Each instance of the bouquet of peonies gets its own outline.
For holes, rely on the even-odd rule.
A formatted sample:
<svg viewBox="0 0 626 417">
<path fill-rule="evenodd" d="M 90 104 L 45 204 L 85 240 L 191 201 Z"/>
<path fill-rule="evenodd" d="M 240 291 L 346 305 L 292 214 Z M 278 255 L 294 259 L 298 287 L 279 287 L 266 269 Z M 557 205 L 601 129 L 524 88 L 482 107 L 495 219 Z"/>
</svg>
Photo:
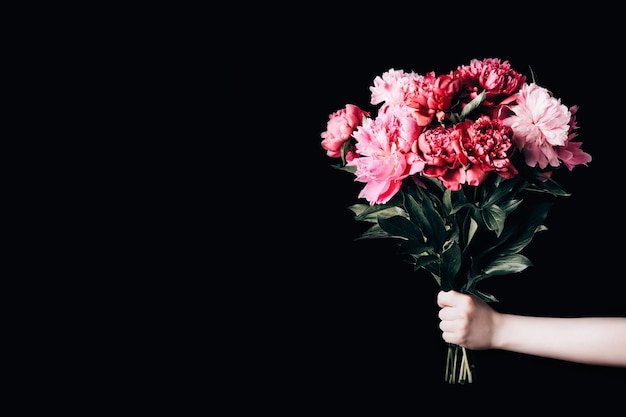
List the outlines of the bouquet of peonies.
<svg viewBox="0 0 626 417">
<path fill-rule="evenodd" d="M 474 295 L 488 302 L 498 301 L 495 297 L 478 289 L 477 283 L 487 277 L 521 272 L 533 264 L 521 252 L 530 242 L 536 232 L 547 229 L 543 224 L 551 204 L 548 199 L 526 199 L 527 194 L 555 196 L 568 195 L 554 179 L 552 173 L 563 166 L 571 171 L 575 166 L 588 164 L 592 157 L 582 149 L 577 137 L 576 106 L 567 107 L 548 90 L 527 78 L 513 69 L 509 62 L 494 58 L 476 59 L 446 74 L 428 73 L 424 75 L 392 69 L 375 78 L 371 87 L 371 105 L 379 105 L 376 115 L 352 104 L 331 114 L 320 143 L 328 157 L 338 160 L 334 167 L 354 174 L 355 180 L 364 184 L 358 196 L 368 202 L 350 206 L 356 220 L 372 224 L 358 239 L 390 238 L 397 243 L 400 252 L 415 268 L 428 271 L 443 290 L 455 290 Z M 450 383 L 471 383 L 473 366 L 465 347 L 449 345 L 444 379 Z"/>
</svg>

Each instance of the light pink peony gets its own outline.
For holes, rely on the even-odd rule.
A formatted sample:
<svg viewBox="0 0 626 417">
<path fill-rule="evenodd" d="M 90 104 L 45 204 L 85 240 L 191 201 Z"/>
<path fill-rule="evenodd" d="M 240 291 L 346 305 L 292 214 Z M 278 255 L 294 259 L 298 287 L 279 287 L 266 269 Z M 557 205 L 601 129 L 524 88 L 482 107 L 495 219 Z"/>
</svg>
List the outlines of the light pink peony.
<svg viewBox="0 0 626 417">
<path fill-rule="evenodd" d="M 406 105 L 410 97 L 414 94 L 416 83 L 424 78 L 423 76 L 412 72 L 406 72 L 402 70 L 394 70 L 393 68 L 374 79 L 374 85 L 370 87 L 371 95 L 371 104 L 374 105 L 382 104 L 378 112 L 386 112 L 388 107 L 402 107 Z"/>
<path fill-rule="evenodd" d="M 327 152 L 328 157 L 341 158 L 341 149 L 344 144 L 352 135 L 354 129 L 361 124 L 365 116 L 369 117 L 370 113 L 362 110 L 357 106 L 348 103 L 345 108 L 333 113 L 329 115 L 329 120 L 327 123 L 327 130 L 321 133 L 322 140 L 321 145 Z"/>
<path fill-rule="evenodd" d="M 570 106 L 570 112 L 572 116 L 570 122 L 570 129 L 567 142 L 563 147 L 557 147 L 556 150 L 558 157 L 570 171 L 577 165 L 585 165 L 590 162 L 592 159 L 591 155 L 581 150 L 582 143 L 571 141 L 578 135 L 575 131 L 579 127 L 577 123 L 576 114 L 579 106 Z"/>
<path fill-rule="evenodd" d="M 577 165 L 585 165 L 590 162 L 592 159 L 591 155 L 585 152 L 580 149 L 582 142 L 572 142 L 568 141 L 566 145 L 562 147 L 557 147 L 556 150 L 558 157 L 563 163 L 570 171 Z"/>
<path fill-rule="evenodd" d="M 556 147 L 565 146 L 568 140 L 572 115 L 567 106 L 561 104 L 560 99 L 554 98 L 548 90 L 533 83 L 523 85 L 518 94 L 514 105 L 510 106 L 510 110 L 515 114 L 504 119 L 503 123 L 513 129 L 515 146 L 523 152 L 527 164 L 532 167 L 538 166 L 543 169 L 549 165 L 557 168 L 560 164 Z"/>
<path fill-rule="evenodd" d="M 356 167 L 356 180 L 366 184 L 359 194 L 359 198 L 364 198 L 372 204 L 384 204 L 399 191 L 404 178 L 422 170 L 424 166 L 423 160 L 416 154 L 410 151 L 421 130 L 415 120 L 399 108 L 395 110 L 380 114 L 376 119 L 366 119 L 355 131 L 353 135 L 357 141 L 355 146 L 357 152 L 360 156 L 349 161 L 348 165 Z"/>
</svg>

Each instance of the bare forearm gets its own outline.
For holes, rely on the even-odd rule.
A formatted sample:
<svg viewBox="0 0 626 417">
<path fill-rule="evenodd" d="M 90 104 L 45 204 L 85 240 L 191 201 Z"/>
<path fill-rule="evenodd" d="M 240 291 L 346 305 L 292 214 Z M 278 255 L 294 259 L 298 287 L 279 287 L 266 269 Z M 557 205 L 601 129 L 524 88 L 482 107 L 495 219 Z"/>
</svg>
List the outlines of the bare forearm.
<svg viewBox="0 0 626 417">
<path fill-rule="evenodd" d="M 492 342 L 494 348 L 557 359 L 597 365 L 620 366 L 626 367 L 626 318 L 618 317 L 591 317 L 569 318 L 537 317 L 522 316 L 505 314 L 498 314 L 494 319 L 495 324 Z"/>
</svg>

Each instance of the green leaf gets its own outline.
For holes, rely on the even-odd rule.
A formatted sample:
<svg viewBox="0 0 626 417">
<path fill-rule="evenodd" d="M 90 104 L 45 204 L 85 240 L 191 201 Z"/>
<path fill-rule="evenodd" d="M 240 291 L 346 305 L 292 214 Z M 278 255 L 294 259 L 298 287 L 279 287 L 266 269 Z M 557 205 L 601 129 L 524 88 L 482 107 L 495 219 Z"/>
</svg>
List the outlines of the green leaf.
<svg viewBox="0 0 626 417">
<path fill-rule="evenodd" d="M 509 255 L 499 256 L 476 275 L 469 278 L 467 284 L 468 288 L 473 288 L 477 282 L 485 278 L 492 276 L 505 275 L 509 275 L 520 272 L 533 265 L 529 259 L 523 255 L 519 254 L 511 254 Z"/>
<path fill-rule="evenodd" d="M 526 184 L 524 180 L 520 177 L 515 177 L 511 179 L 503 180 L 501 176 L 496 176 L 492 185 L 486 189 L 486 197 L 484 205 L 498 204 L 502 201 L 508 201 L 520 191 Z"/>
<path fill-rule="evenodd" d="M 455 202 L 453 205 L 452 209 L 450 210 L 450 214 L 455 214 L 459 212 L 463 209 L 469 209 L 473 211 L 476 208 L 474 204 L 470 202 L 458 203 L 460 202 Z"/>
<path fill-rule="evenodd" d="M 419 227 L 406 218 L 401 216 L 396 216 L 388 218 L 379 217 L 379 224 L 381 228 L 391 236 L 407 239 L 412 239 L 424 242 L 425 239 Z"/>
<path fill-rule="evenodd" d="M 428 266 L 424 266 L 424 269 L 428 270 L 435 279 L 439 287 L 443 288 L 441 278 L 439 275 Z"/>
<path fill-rule="evenodd" d="M 430 265 L 437 261 L 439 258 L 435 255 L 424 252 L 419 254 L 413 255 L 414 261 L 414 266 L 415 264 L 414 270 L 417 270 L 421 268 L 426 268 L 426 266 Z"/>
<path fill-rule="evenodd" d="M 495 204 L 491 204 L 491 205 L 483 207 L 481 211 L 482 217 L 488 229 L 495 232 L 496 236 L 500 236 L 504 227 L 507 213 Z"/>
<path fill-rule="evenodd" d="M 439 179 L 434 178 L 426 176 L 420 176 L 419 179 L 426 187 L 429 192 L 433 195 L 441 195 L 447 189 Z M 421 187 L 410 187 L 421 190 Z M 423 189 L 422 192 L 423 194 Z"/>
<path fill-rule="evenodd" d="M 447 235 L 443 219 L 433 204 L 430 198 L 425 198 L 422 204 L 420 204 L 414 199 L 412 195 L 407 195 L 406 204 L 409 215 L 419 226 L 427 240 L 431 242 L 434 247 L 442 247 Z"/>
<path fill-rule="evenodd" d="M 409 255 L 411 259 L 410 263 L 415 264 L 416 260 L 423 257 L 428 256 L 433 253 L 433 247 L 424 242 L 417 239 L 410 239 L 399 242 L 400 250 L 400 254 Z"/>
<path fill-rule="evenodd" d="M 443 290 L 457 289 L 455 283 L 456 278 L 461 266 L 462 259 L 461 250 L 457 242 L 448 241 L 446 247 L 447 249 L 441 254 L 441 258 L 439 262 L 439 272 L 438 274 L 441 278 L 441 286 Z"/>
<path fill-rule="evenodd" d="M 511 199 L 513 200 L 509 200 L 501 201 L 499 205 L 499 206 L 507 215 L 513 212 L 524 201 L 520 199 Z"/>
<path fill-rule="evenodd" d="M 461 120 L 463 120 L 474 110 L 479 107 L 482 102 L 484 101 L 486 94 L 485 90 L 484 90 L 479 94 L 470 102 L 464 107 L 460 114 Z"/>
<path fill-rule="evenodd" d="M 350 137 L 348 141 L 347 139 L 343 144 L 341 148 L 341 159 L 344 166 L 347 162 L 347 161 L 346 157 L 348 152 L 356 142 L 356 140 L 354 137 Z M 356 167 L 349 167 L 353 169 L 352 173 L 353 172 L 356 172 Z"/>
<path fill-rule="evenodd" d="M 495 296 L 492 295 L 478 290 L 476 288 L 472 287 L 473 288 L 466 288 L 462 289 L 462 292 L 473 295 L 486 302 L 498 302 L 498 301 Z"/>
<path fill-rule="evenodd" d="M 389 206 L 384 204 L 378 205 L 356 204 L 348 207 L 355 215 L 355 220 L 373 223 L 377 223 L 379 218 L 390 218 L 396 216 L 402 216 L 407 218 L 409 217 L 405 210 L 397 206 Z"/>
<path fill-rule="evenodd" d="M 353 174 L 355 173 L 357 169 L 356 166 L 338 165 L 333 165 L 333 167 L 339 170 L 345 171 Z"/>
<path fill-rule="evenodd" d="M 359 236 L 353 239 L 357 241 L 360 240 L 369 239 L 388 238 L 392 237 L 377 224 L 374 224 L 368 229 Z"/>
<path fill-rule="evenodd" d="M 467 236 L 467 242 L 466 246 L 468 246 L 469 245 L 478 229 L 478 223 L 472 218 L 469 219 L 469 224 Z"/>
<path fill-rule="evenodd" d="M 506 275 L 520 272 L 533 265 L 529 259 L 525 256 L 520 254 L 512 254 L 506 255 L 497 258 L 486 267 L 483 271 L 485 275 Z"/>
<path fill-rule="evenodd" d="M 511 228 L 511 234 L 506 246 L 501 248 L 500 253 L 505 254 L 511 254 L 520 252 L 523 249 L 531 242 L 535 234 L 539 231 L 547 230 L 543 223 L 552 205 L 551 203 L 538 203 L 529 208 L 528 213 L 520 221 L 516 221 Z"/>
<path fill-rule="evenodd" d="M 452 211 L 453 206 L 452 201 L 452 194 L 451 190 L 447 189 L 446 189 L 443 194 L 442 199 L 442 206 L 445 211 L 445 213 L 451 213 Z"/>
<path fill-rule="evenodd" d="M 503 231 L 499 237 L 485 251 L 480 254 L 479 258 L 484 258 L 488 256 L 492 253 L 498 253 L 504 255 L 518 253 L 530 243 L 535 233 L 542 230 L 546 230 L 542 223 L 545 219 L 552 204 L 550 203 L 537 203 L 533 205 L 525 205 L 524 210 L 517 210 L 510 216 L 511 220 L 507 222 Z"/>
<path fill-rule="evenodd" d="M 567 192 L 553 179 L 542 174 L 539 174 L 540 178 L 544 178 L 544 181 L 535 181 L 532 185 L 527 188 L 531 190 L 547 192 L 556 196 L 570 196 L 571 194 Z"/>
</svg>

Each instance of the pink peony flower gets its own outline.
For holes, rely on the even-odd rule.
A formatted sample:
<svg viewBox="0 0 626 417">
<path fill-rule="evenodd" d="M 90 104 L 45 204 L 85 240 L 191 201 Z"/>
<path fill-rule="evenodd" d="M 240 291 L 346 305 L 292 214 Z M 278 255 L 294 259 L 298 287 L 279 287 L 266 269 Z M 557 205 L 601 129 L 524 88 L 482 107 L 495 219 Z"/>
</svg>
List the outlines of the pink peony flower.
<svg viewBox="0 0 626 417">
<path fill-rule="evenodd" d="M 461 184 L 465 182 L 465 173 L 461 165 L 467 163 L 461 151 L 459 143 L 451 134 L 451 130 L 441 125 L 428 129 L 421 133 L 415 146 L 417 151 L 426 163 L 423 169 L 423 175 L 440 179 L 445 187 L 455 191 L 461 189 Z"/>
<path fill-rule="evenodd" d="M 514 114 L 504 119 L 503 123 L 513 129 L 514 135 L 513 139 L 516 147 L 523 152 L 527 164 L 532 167 L 537 166 L 543 169 L 549 165 L 557 168 L 560 164 L 556 147 L 565 146 L 568 140 L 572 115 L 567 107 L 561 103 L 560 99 L 554 98 L 548 90 L 535 84 L 523 84 L 516 98 L 516 103 L 509 108 Z"/>
<path fill-rule="evenodd" d="M 366 118 L 363 124 L 354 132 L 354 136 L 357 141 L 355 147 L 360 156 L 349 161 L 348 165 L 357 167 L 355 174 L 357 181 L 366 183 L 358 196 L 364 198 L 372 204 L 379 203 L 385 203 L 399 191 L 403 179 L 423 169 L 425 163 L 418 155 L 413 153 L 411 149 L 421 130 L 415 121 L 404 111 L 398 109 L 381 114 L 375 119 Z"/>
<path fill-rule="evenodd" d="M 407 105 L 415 110 L 412 114 L 420 126 L 426 126 L 430 124 L 436 116 L 438 121 L 442 121 L 445 114 L 444 112 L 450 108 L 455 99 L 460 87 L 460 80 L 450 75 L 445 75 L 435 76 L 435 72 L 430 72 L 424 77 L 415 80 L 415 93 L 409 97 Z"/>
<path fill-rule="evenodd" d="M 321 133 L 322 140 L 321 145 L 327 152 L 328 157 L 341 158 L 341 149 L 344 144 L 352 135 L 354 129 L 360 125 L 364 117 L 369 117 L 370 113 L 362 110 L 357 106 L 348 103 L 345 108 L 333 113 L 329 115 L 329 120 L 327 123 L 327 130 Z"/>
<path fill-rule="evenodd" d="M 453 134 L 458 140 L 464 153 L 471 164 L 468 174 L 467 183 L 476 186 L 484 180 L 488 172 L 495 171 L 501 176 L 508 179 L 514 177 L 518 172 L 509 159 L 515 149 L 513 145 L 513 132 L 511 128 L 504 125 L 500 119 L 492 119 L 486 115 L 482 115 L 474 123 L 467 119 L 463 122 L 456 125 Z"/>
<path fill-rule="evenodd" d="M 382 104 L 378 112 L 385 112 L 388 107 L 406 106 L 410 98 L 414 93 L 416 83 L 423 79 L 424 77 L 413 72 L 406 72 L 402 70 L 397 70 L 391 69 L 379 76 L 374 79 L 374 86 L 370 87 L 371 95 L 371 104 L 374 105 Z"/>
<path fill-rule="evenodd" d="M 493 107 L 501 100 L 516 93 L 521 87 L 526 80 L 525 76 L 513 70 L 509 62 L 494 58 L 487 58 L 482 60 L 472 59 L 469 65 L 459 66 L 454 74 L 462 80 L 465 99 L 464 104 L 475 98 L 480 92 L 485 91 L 485 99 L 482 104 L 483 107 Z"/>
<path fill-rule="evenodd" d="M 590 162 L 592 159 L 591 155 L 581 150 L 580 148 L 582 144 L 581 142 L 574 142 L 571 140 L 578 136 L 575 131 L 578 127 L 576 115 L 579 106 L 570 106 L 570 112 L 572 116 L 569 124 L 570 126 L 569 133 L 566 145 L 562 147 L 557 147 L 556 150 L 558 157 L 570 171 L 577 165 L 585 165 Z"/>
<path fill-rule="evenodd" d="M 577 165 L 585 165 L 592 161 L 591 155 L 585 152 L 580 149 L 582 142 L 572 142 L 568 141 L 566 145 L 562 147 L 557 147 L 556 150 L 557 156 L 570 171 Z"/>
</svg>

